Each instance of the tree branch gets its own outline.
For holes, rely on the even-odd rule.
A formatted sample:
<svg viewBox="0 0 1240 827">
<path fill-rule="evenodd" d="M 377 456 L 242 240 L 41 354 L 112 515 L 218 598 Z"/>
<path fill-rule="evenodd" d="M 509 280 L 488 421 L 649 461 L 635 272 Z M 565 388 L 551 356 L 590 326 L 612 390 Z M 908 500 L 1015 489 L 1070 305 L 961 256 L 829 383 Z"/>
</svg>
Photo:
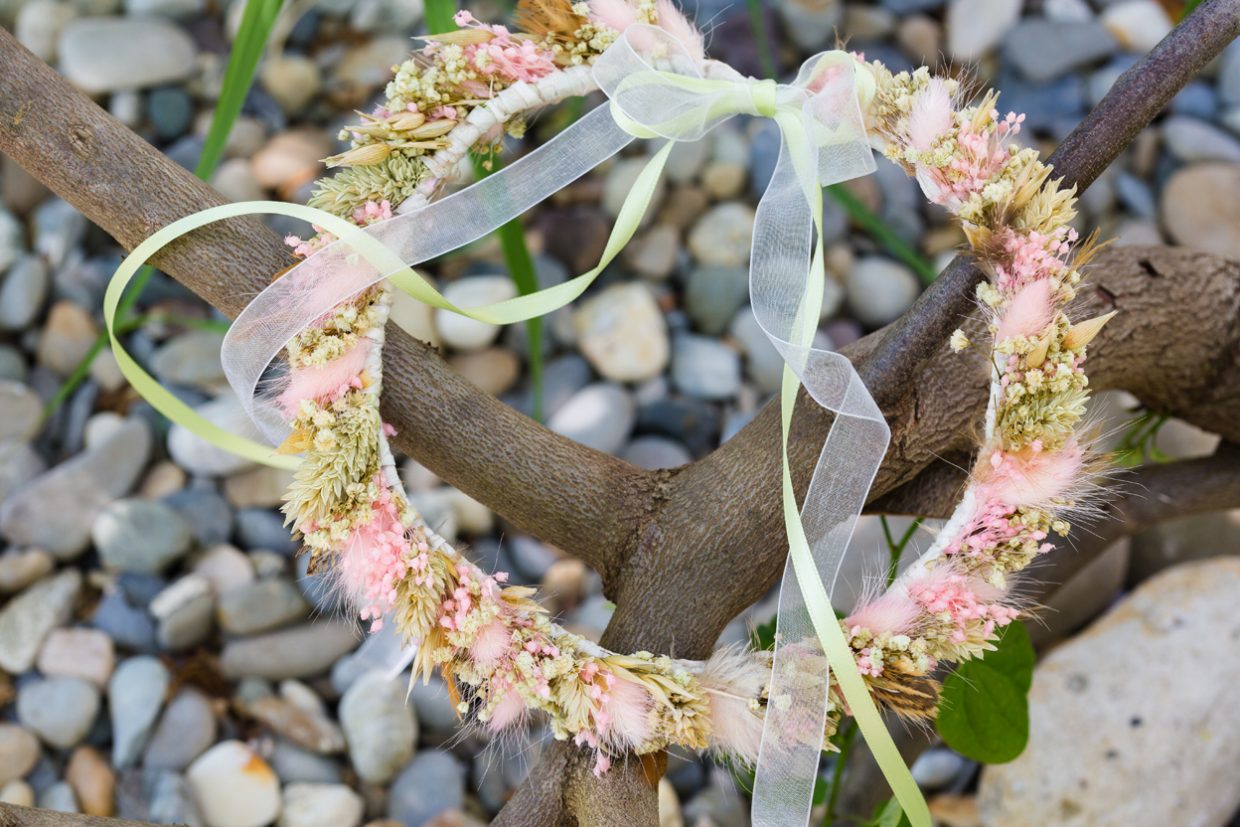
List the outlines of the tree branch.
<svg viewBox="0 0 1240 827">
<path fill-rule="evenodd" d="M 23 807 L 0 802 L 0 827 L 159 827 L 147 822 L 98 817 L 43 809 Z"/>
</svg>

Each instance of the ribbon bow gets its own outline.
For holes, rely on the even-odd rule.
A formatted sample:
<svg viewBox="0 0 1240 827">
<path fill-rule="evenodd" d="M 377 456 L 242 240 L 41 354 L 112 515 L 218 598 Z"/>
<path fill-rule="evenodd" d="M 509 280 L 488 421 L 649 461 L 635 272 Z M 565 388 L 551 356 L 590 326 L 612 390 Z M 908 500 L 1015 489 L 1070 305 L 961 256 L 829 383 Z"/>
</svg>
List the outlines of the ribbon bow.
<svg viewBox="0 0 1240 827">
<path fill-rule="evenodd" d="M 828 665 L 833 666 L 844 699 L 914 827 L 930 827 L 928 810 L 878 714 L 832 609 L 829 594 L 890 436 L 886 423 L 848 359 L 813 346 L 824 290 L 821 187 L 874 171 L 858 99 L 873 95 L 873 80 L 848 53 L 827 51 L 806 61 L 792 85 L 743 77 L 721 63 L 696 61 L 666 31 L 635 24 L 594 64 L 595 79 L 611 100 L 544 145 L 501 171 L 447 198 L 363 229 L 320 209 L 275 202 L 244 202 L 204 210 L 174 222 L 146 239 L 122 262 L 105 295 L 104 310 L 119 366 L 134 387 L 165 415 L 225 449 L 259 462 L 288 467 L 295 459 L 273 455 L 269 447 L 227 432 L 204 419 L 152 379 L 122 348 L 111 325 L 120 296 L 141 263 L 181 235 L 225 217 L 276 213 L 309 221 L 340 238 L 291 269 L 257 296 L 236 319 L 224 341 L 221 359 L 228 379 L 243 406 L 273 445 L 282 441 L 288 428 L 275 400 L 283 386 L 280 352 L 293 337 L 349 298 L 385 279 L 426 304 L 487 323 L 510 324 L 550 312 L 576 299 L 617 255 L 638 228 L 675 141 L 695 140 L 736 114 L 772 118 L 783 140 L 775 172 L 757 208 L 751 256 L 750 296 L 756 318 L 786 362 L 781 392 L 783 505 L 790 550 L 780 596 L 774 669 L 755 784 L 753 822 L 760 827 L 805 824 L 809 815 L 829 703 Z M 484 307 L 460 308 L 447 300 L 411 268 L 485 236 L 615 154 L 636 137 L 669 139 L 639 174 L 618 216 L 598 267 L 559 285 Z M 799 386 L 836 416 L 799 513 L 788 461 L 787 440 Z"/>
</svg>

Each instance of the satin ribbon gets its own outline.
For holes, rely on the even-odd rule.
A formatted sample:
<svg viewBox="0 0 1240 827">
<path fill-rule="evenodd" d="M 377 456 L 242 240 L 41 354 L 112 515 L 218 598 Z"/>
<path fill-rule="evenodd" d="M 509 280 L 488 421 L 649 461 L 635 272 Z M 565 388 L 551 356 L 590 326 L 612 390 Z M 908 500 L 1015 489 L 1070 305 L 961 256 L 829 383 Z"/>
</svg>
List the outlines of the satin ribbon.
<svg viewBox="0 0 1240 827">
<path fill-rule="evenodd" d="M 478 321 L 506 325 L 550 312 L 579 297 L 632 237 L 647 209 L 674 141 L 697 140 L 719 123 L 739 114 L 773 118 L 783 140 L 774 175 L 757 208 L 751 259 L 751 301 L 758 321 L 786 362 L 781 394 L 783 505 L 790 552 L 781 589 L 774 671 L 754 791 L 754 824 L 764 827 L 804 824 L 809 816 L 827 712 L 828 664 L 835 667 L 840 690 L 913 827 L 930 827 L 929 813 L 866 688 L 831 606 L 829 593 L 890 436 L 884 420 L 847 358 L 812 347 L 824 286 L 821 187 L 874 170 L 857 98 L 872 94 L 872 79 L 844 52 L 829 52 L 810 59 L 790 86 L 746 78 L 718 63 L 698 64 L 664 31 L 638 24 L 595 62 L 595 79 L 611 100 L 551 141 L 496 174 L 429 206 L 364 229 L 317 209 L 273 202 L 246 202 L 206 210 L 166 226 L 127 256 L 105 297 L 105 316 L 111 333 L 116 303 L 129 277 L 161 247 L 189 231 L 222 218 L 259 213 L 288 215 L 315 223 L 340 238 L 281 276 L 242 311 L 225 338 L 222 359 L 227 377 L 243 406 L 274 445 L 282 441 L 288 428 L 274 400 L 283 385 L 279 355 L 291 338 L 335 307 L 385 278 L 422 302 Z M 411 268 L 489 234 L 620 150 L 635 137 L 670 139 L 650 158 L 625 202 L 597 267 L 565 283 L 532 294 L 480 307 L 457 308 Z M 787 452 L 791 417 L 800 386 L 836 415 L 801 510 L 797 509 Z M 214 427 L 159 386 L 123 351 L 112 334 L 121 370 L 157 409 L 217 445 L 254 460 L 287 467 L 289 459 Z"/>
</svg>

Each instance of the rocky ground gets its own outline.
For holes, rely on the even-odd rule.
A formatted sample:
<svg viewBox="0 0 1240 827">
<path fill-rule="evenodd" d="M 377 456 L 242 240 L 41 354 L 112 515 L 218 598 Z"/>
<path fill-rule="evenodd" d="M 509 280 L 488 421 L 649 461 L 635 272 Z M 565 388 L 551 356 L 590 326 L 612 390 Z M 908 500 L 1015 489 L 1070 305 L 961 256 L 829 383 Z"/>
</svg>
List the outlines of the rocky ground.
<svg viewBox="0 0 1240 827">
<path fill-rule="evenodd" d="M 390 683 L 355 655 L 362 636 L 317 577 L 307 576 L 277 510 L 287 477 L 223 453 L 164 421 L 129 391 L 106 350 L 91 364 L 88 379 L 44 422 L 42 408 L 88 352 L 100 329 L 101 294 L 121 255 L 112 240 L 4 158 L 0 190 L 0 786 L 0 801 L 205 827 L 475 824 L 497 811 L 537 758 L 543 733 L 499 750 L 478 733 L 461 734 L 442 686 Z M 741 428 L 778 385 L 780 362 L 748 310 L 746 268 L 754 205 L 773 169 L 779 140 L 768 124 L 732 122 L 698 144 L 677 146 L 657 207 L 624 257 L 584 299 L 547 320 L 545 410 L 550 428 L 648 468 L 677 466 L 708 452 Z M 853 47 L 899 68 L 947 56 L 1003 91 L 1002 107 L 1027 113 L 1025 138 L 1049 150 L 1172 23 L 1162 3 L 1137 0 L 884 0 L 876 4 L 789 0 L 770 4 L 766 17 L 785 69 L 844 33 Z M 0 22 L 118 117 L 189 169 L 199 156 L 241 6 L 188 0 L 0 0 Z M 375 97 L 421 25 L 419 0 L 299 3 L 265 62 L 212 183 L 229 198 L 304 201 L 341 124 Z M 1124 668 L 1102 658 L 1126 626 L 1109 621 L 1069 644 L 1040 670 L 1033 697 L 1034 741 L 1017 765 L 987 772 L 975 799 L 977 766 L 942 748 L 926 754 L 914 770 L 948 825 L 990 824 L 1069 823 L 1067 812 L 1105 813 L 1132 788 L 1103 781 L 1131 765 L 1109 754 L 1083 769 L 1099 778 L 1088 801 L 1057 799 L 1070 749 L 1052 738 L 1059 712 L 1073 707 L 1099 743 L 1160 769 L 1159 750 L 1207 727 L 1237 743 L 1236 723 L 1209 716 L 1209 690 L 1236 692 L 1227 669 L 1196 671 L 1197 704 L 1133 742 L 1138 725 L 1181 697 L 1184 682 L 1147 677 L 1109 685 L 1097 705 L 1151 709 L 1113 720 L 1087 716 L 1087 687 L 1056 690 L 1053 677 L 1079 661 L 1103 672 Z M 1235 46 L 1176 100 L 1083 198 L 1082 227 L 1098 226 L 1120 244 L 1176 242 L 1240 258 L 1240 46 Z M 484 564 L 541 587 L 570 627 L 597 636 L 611 613 L 594 572 L 533 538 L 514 534 L 491 512 L 409 460 L 403 474 L 414 503 L 443 534 L 467 544 Z M 820 340 L 840 346 L 901 315 L 924 287 L 916 274 L 851 224 L 841 206 L 825 200 L 829 269 Z M 1043 640 L 1070 633 L 1135 583 L 1184 560 L 1240 551 L 1240 515 L 1182 520 L 1136 538 L 1102 557 L 1053 608 Z M 589 176 L 526 219 L 540 280 L 549 285 L 592 266 L 642 158 L 630 154 Z M 409 301 L 395 315 L 412 334 L 441 346 L 452 365 L 475 384 L 529 411 L 526 335 L 435 313 Z M 129 348 L 164 383 L 219 424 L 247 427 L 222 378 L 218 331 L 154 323 L 131 334 Z M 855 195 L 937 268 L 963 239 L 897 169 L 882 163 L 876 175 L 849 185 Z M 679 754 L 660 790 L 665 825 L 745 827 L 746 809 L 727 771 Z M 1114 613 L 1153 612 L 1149 595 L 1167 589 L 1188 614 L 1234 604 L 1235 563 L 1221 560 L 1158 577 Z M 475 305 L 513 294 L 495 243 L 483 242 L 431 269 L 450 300 Z M 1190 750 L 1173 758 L 1192 802 L 1223 825 L 1240 796 L 1217 768 L 1234 766 L 1235 755 Z M 744 3 L 699 0 L 698 19 L 709 22 L 714 53 L 755 75 L 761 67 Z M 188 292 L 159 275 L 139 307 L 184 319 L 216 318 Z M 1178 455 L 1209 451 L 1210 438 L 1171 423 L 1162 447 Z M 724 638 L 734 642 L 774 612 L 769 600 L 732 624 Z M 1190 646 L 1171 638 L 1145 643 L 1194 673 Z M 1153 796 L 1182 794 L 1150 780 L 1130 825 L 1157 809 Z M 864 523 L 861 546 L 883 555 L 877 524 Z M 474 9 L 482 17 L 499 15 L 493 2 Z M 873 563 L 854 561 L 853 581 Z"/>
</svg>

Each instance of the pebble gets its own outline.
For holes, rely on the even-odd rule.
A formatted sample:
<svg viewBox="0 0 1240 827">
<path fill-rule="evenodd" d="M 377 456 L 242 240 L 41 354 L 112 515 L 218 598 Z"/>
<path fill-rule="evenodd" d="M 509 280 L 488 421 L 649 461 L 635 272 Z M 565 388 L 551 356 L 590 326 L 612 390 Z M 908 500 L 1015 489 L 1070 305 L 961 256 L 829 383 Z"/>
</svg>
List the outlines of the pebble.
<svg viewBox="0 0 1240 827">
<path fill-rule="evenodd" d="M 693 458 L 687 448 L 675 441 L 660 436 L 643 436 L 632 441 L 623 451 L 621 458 L 641 468 L 650 470 L 675 468 L 690 463 Z"/>
<path fill-rule="evenodd" d="M 858 320 L 869 327 L 879 327 L 897 319 L 909 308 L 920 293 L 920 285 L 915 275 L 906 267 L 892 260 L 875 256 L 860 258 L 845 280 L 845 290 L 850 307 Z"/>
<path fill-rule="evenodd" d="M 8 500 L 10 496 L 26 488 L 32 480 L 45 471 L 46 464 L 42 457 L 27 443 L 16 440 L 0 441 L 0 505 Z M 6 590 L 5 565 L 0 561 L 0 593 Z M 3 522 L 3 511 L 0 511 L 0 534 L 6 533 Z M 9 590 L 15 590 L 20 587 L 13 587 Z"/>
<path fill-rule="evenodd" d="M 321 73 L 316 62 L 302 55 L 285 54 L 272 56 L 262 63 L 258 79 L 262 87 L 277 103 L 286 115 L 295 115 L 303 109 L 318 95 L 322 85 Z"/>
<path fill-rule="evenodd" d="M 401 291 L 393 291 L 393 299 L 389 318 L 411 336 L 434 347 L 442 345 L 439 334 L 434 325 L 435 308 L 416 299 Z"/>
<path fill-rule="evenodd" d="M 1217 81 L 1218 93 L 1224 103 L 1232 105 L 1240 105 L 1240 44 L 1234 42 L 1224 50 L 1219 69 Z"/>
<path fill-rule="evenodd" d="M 624 444 L 633 427 L 636 416 L 635 405 L 631 397 L 618 385 L 606 383 L 596 383 L 586 387 L 574 395 L 550 417 L 547 424 L 551 430 L 587 446 L 606 453 L 616 453 Z"/>
<path fill-rule="evenodd" d="M 1162 137 L 1167 149 L 1180 160 L 1188 162 L 1209 161 L 1219 161 L 1233 163 L 1240 163 L 1240 140 L 1204 121 L 1197 118 L 1182 116 L 1174 116 L 1165 120 L 1162 126 Z"/>
<path fill-rule="evenodd" d="M 340 87 L 361 97 L 369 95 L 373 90 L 383 88 L 391 79 L 393 66 L 398 65 L 408 58 L 410 49 L 408 38 L 397 34 L 387 34 L 370 38 L 361 44 L 349 49 L 336 66 L 332 83 L 333 87 Z"/>
<path fill-rule="evenodd" d="M 396 779 L 391 788 L 388 807 L 389 817 L 408 827 L 430 827 L 431 820 L 438 814 L 463 807 L 466 769 L 450 754 L 436 750 L 421 753 L 408 764 Z"/>
<path fill-rule="evenodd" d="M 25 253 L 25 231 L 21 222 L 11 213 L 0 207 L 0 271 L 7 269 Z"/>
<path fill-rule="evenodd" d="M 919 755 L 910 768 L 914 779 L 923 790 L 936 790 L 947 786 L 965 769 L 967 762 L 963 757 L 948 749 L 931 749 Z"/>
<path fill-rule="evenodd" d="M 210 548 L 200 556 L 194 565 L 194 573 L 205 578 L 210 582 L 215 593 L 220 596 L 253 582 L 255 576 L 253 567 L 248 556 L 229 544 L 220 544 Z"/>
<path fill-rule="evenodd" d="M 176 511 L 161 502 L 137 499 L 122 499 L 105 506 L 96 518 L 92 527 L 91 536 L 105 567 L 117 571 L 129 571 L 156 574 L 189 551 L 193 539 L 190 526 Z"/>
<path fill-rule="evenodd" d="M 612 221 L 619 216 L 622 207 L 639 175 L 649 161 L 646 157 L 621 158 L 614 163 L 608 171 L 604 181 L 601 199 L 601 206 L 604 213 Z M 665 194 L 666 184 L 662 175 L 655 187 L 644 221 L 648 221 L 652 215 L 657 212 Z"/>
<path fill-rule="evenodd" d="M 197 49 L 193 41 L 183 29 L 162 19 L 151 17 L 139 18 L 93 17 L 75 20 L 66 25 L 59 40 L 60 69 L 67 79 L 88 93 L 94 94 L 141 88 L 183 80 L 194 72 L 197 61 Z"/>
<path fill-rule="evenodd" d="M 117 668 L 108 685 L 112 727 L 112 762 L 115 767 L 122 768 L 128 767 L 136 761 L 159 714 L 170 680 L 168 669 L 155 657 L 141 655 L 126 659 Z"/>
<path fill-rule="evenodd" d="M 91 623 L 106 634 L 119 646 L 139 652 L 152 652 L 156 645 L 156 636 L 155 627 L 149 615 L 141 608 L 135 607 L 130 604 L 121 590 L 117 589 L 104 594 L 92 617 Z"/>
<path fill-rule="evenodd" d="M 182 136 L 190 126 L 194 111 L 194 102 L 185 90 L 177 86 L 155 89 L 148 95 L 147 108 L 156 136 L 162 141 L 170 141 Z"/>
<path fill-rule="evenodd" d="M 1174 24 L 1167 12 L 1156 0 L 1126 0 L 1106 6 L 1100 14 L 1100 21 L 1125 50 L 1136 53 L 1146 53 L 1155 47 L 1171 30 Z"/>
<path fill-rule="evenodd" d="M 9 601 L 0 611 L 0 668 L 12 674 L 20 674 L 32 666 L 41 647 L 52 630 L 64 624 L 69 618 L 81 587 L 82 575 L 75 569 L 68 569 L 56 575 L 37 582 Z"/>
<path fill-rule="evenodd" d="M 79 812 L 78 806 L 74 792 L 67 782 L 60 782 L 52 784 L 38 794 L 38 807 L 42 809 L 71 813 Z"/>
<path fill-rule="evenodd" d="M 18 259 L 10 268 L 0 285 L 0 330 L 14 332 L 23 331 L 32 324 L 46 301 L 49 289 L 49 269 L 43 258 L 33 255 L 25 255 Z"/>
<path fill-rule="evenodd" d="M 215 597 L 210 581 L 198 575 L 191 574 L 177 580 L 154 597 L 149 606 L 150 612 L 157 622 L 156 636 L 161 648 L 171 651 L 182 651 L 203 643 L 209 636 L 213 628 Z"/>
<path fill-rule="evenodd" d="M 181 425 L 173 425 L 169 432 L 167 448 L 172 459 L 180 466 L 192 474 L 210 476 L 225 476 L 250 467 L 252 462 L 213 445 Z M 230 393 L 226 393 L 197 407 L 195 411 L 213 424 L 233 434 L 255 440 L 263 439 L 235 396 Z"/>
<path fill-rule="evenodd" d="M 713 207 L 697 220 L 687 238 L 689 250 L 697 261 L 702 264 L 738 267 L 748 264 L 754 225 L 754 209 L 744 202 L 726 202 Z"/>
<path fill-rule="evenodd" d="M 1163 222 L 1173 239 L 1180 244 L 1234 259 L 1240 259 L 1240 235 L 1235 230 L 1240 224 L 1240 201 L 1234 195 L 1240 191 L 1240 164 L 1209 162 L 1186 166 L 1175 173 L 1163 189 L 1160 208 Z"/>
<path fill-rule="evenodd" d="M 482 391 L 494 396 L 499 396 L 513 387 L 521 376 L 521 363 L 519 357 L 510 350 L 494 347 L 480 351 L 454 355 L 448 360 L 450 367 Z"/>
<path fill-rule="evenodd" d="M 300 547 L 300 543 L 293 539 L 280 514 L 266 508 L 247 508 L 236 512 L 236 533 L 238 542 L 248 550 L 269 550 L 288 556 L 295 554 Z"/>
<path fill-rule="evenodd" d="M 98 331 L 92 318 L 86 310 L 69 300 L 61 300 L 52 305 L 39 337 L 37 349 L 37 359 L 39 364 L 63 376 L 68 376 L 87 355 L 97 337 Z"/>
<path fill-rule="evenodd" d="M 74 677 L 81 678 L 99 687 L 104 687 L 115 668 L 115 656 L 113 642 L 106 634 L 94 629 L 84 628 L 54 629 L 48 636 L 38 656 L 37 667 L 40 672 L 51 677 Z"/>
<path fill-rule="evenodd" d="M 283 498 L 294 478 L 293 471 L 263 465 L 231 475 L 224 481 L 223 488 L 228 503 L 237 508 L 269 508 L 281 506 Z"/>
<path fill-rule="evenodd" d="M 673 345 L 672 378 L 678 389 L 692 397 L 710 400 L 728 399 L 736 395 L 741 385 L 740 358 L 736 351 L 716 340 L 708 337 L 685 334 L 676 338 Z"/>
<path fill-rule="evenodd" d="M 220 350 L 224 337 L 222 333 L 209 330 L 193 330 L 171 339 L 157 350 L 151 358 L 150 367 L 155 376 L 165 383 L 207 388 L 217 386 L 225 380 L 220 358 Z"/>
<path fill-rule="evenodd" d="M 0 784 L 6 784 L 11 781 L 25 777 L 35 766 L 40 757 L 40 749 L 38 739 L 23 727 L 10 723 L 0 722 Z"/>
<path fill-rule="evenodd" d="M 738 309 L 747 302 L 749 293 L 749 274 L 747 268 L 741 267 L 706 266 L 696 268 L 689 274 L 684 297 L 685 311 L 699 331 L 710 336 L 716 336 L 723 332 Z"/>
<path fill-rule="evenodd" d="M 1240 727 L 1230 704 L 1240 683 L 1240 662 L 1217 654 L 1233 649 L 1236 633 L 1234 597 L 1240 587 L 1240 560 L 1221 557 L 1169 569 L 1147 581 L 1076 638 L 1055 648 L 1037 664 L 1029 694 L 1030 730 L 1028 747 L 1013 762 L 984 768 L 978 798 L 983 823 L 996 827 L 1050 823 L 1073 827 L 1146 827 L 1184 823 L 1187 812 L 1197 824 L 1224 825 L 1238 806 L 1232 768 L 1240 757 Z M 1148 764 L 1152 753 L 1161 756 L 1157 767 Z"/>
<path fill-rule="evenodd" d="M 0 532 L 15 545 L 41 547 L 59 559 L 71 559 L 87 547 L 96 514 L 109 502 L 128 491 L 137 480 L 150 452 L 150 435 L 144 423 L 135 419 L 125 421 L 114 433 L 77 456 L 64 462 L 31 481 L 25 488 L 7 499 L 0 508 Z"/>
<path fill-rule="evenodd" d="M 665 223 L 659 223 L 646 233 L 628 244 L 624 252 L 624 260 L 638 275 L 648 279 L 661 280 L 666 278 L 674 271 L 680 251 L 680 241 L 678 228 Z"/>
<path fill-rule="evenodd" d="M 0 440 L 28 441 L 39 431 L 43 406 L 38 394 L 20 382 L 0 380 Z"/>
<path fill-rule="evenodd" d="M 205 5 L 205 0 L 124 0 L 124 6 L 127 16 L 135 17 L 148 16 L 152 15 L 173 18 L 181 18 L 190 16 L 200 13 Z"/>
<path fill-rule="evenodd" d="M 226 642 L 220 657 L 221 667 L 225 676 L 233 680 L 243 677 L 260 677 L 274 680 L 311 677 L 327 672 L 335 661 L 353 649 L 358 642 L 356 626 L 352 623 L 324 620 L 241 640 Z"/>
<path fill-rule="evenodd" d="M 779 389 L 781 383 L 784 363 L 782 356 L 762 329 L 752 311 L 749 307 L 743 307 L 734 317 L 729 327 L 729 335 L 740 343 L 745 355 L 745 370 L 747 375 L 763 393 L 773 393 Z"/>
<path fill-rule="evenodd" d="M 461 723 L 442 679 L 437 675 L 433 675 L 427 684 L 420 679 L 412 682 L 409 689 L 409 696 L 415 711 L 420 730 L 437 735 L 452 735 Z"/>
<path fill-rule="evenodd" d="M 65 771 L 65 778 L 75 793 L 75 797 L 83 813 L 91 816 L 108 817 L 113 814 L 116 782 L 115 774 L 103 756 L 95 749 L 89 746 L 79 746 L 73 751 Z"/>
<path fill-rule="evenodd" d="M 676 142 L 668 156 L 666 174 L 668 181 L 677 184 L 687 183 L 699 176 L 709 157 L 714 135 L 709 133 L 705 138 L 695 141 L 684 141 Z"/>
<path fill-rule="evenodd" d="M 218 494 L 212 480 L 198 480 L 187 488 L 164 497 L 163 502 L 177 511 L 190 526 L 197 545 L 205 547 L 212 547 L 227 542 L 233 533 L 235 520 L 233 511 L 225 500 Z"/>
<path fill-rule="evenodd" d="M 341 776 L 340 769 L 333 759 L 308 751 L 282 739 L 276 743 L 271 756 L 271 762 L 278 776 L 286 783 L 316 783 L 331 784 L 339 782 Z"/>
<path fill-rule="evenodd" d="M 211 177 L 211 186 L 232 202 L 264 199 L 266 193 L 255 180 L 249 162 L 243 158 L 229 158 L 222 162 Z"/>
<path fill-rule="evenodd" d="M 667 365 L 670 353 L 666 323 L 650 289 L 643 284 L 630 282 L 612 286 L 583 303 L 575 318 L 575 323 L 581 352 L 589 362 L 604 378 L 619 382 L 642 381 L 661 374 Z"/>
<path fill-rule="evenodd" d="M 342 752 L 345 746 L 345 738 L 339 726 L 327 716 L 321 704 L 311 691 L 302 687 L 305 692 L 312 695 L 312 703 L 306 703 L 294 693 L 287 693 L 290 697 L 271 696 L 258 698 L 244 705 L 246 713 L 278 734 L 296 745 L 320 754 L 332 754 Z"/>
<path fill-rule="evenodd" d="M 47 64 L 54 64 L 57 56 L 56 48 L 61 30 L 78 15 L 72 3 L 55 0 L 30 0 L 27 2 L 18 4 L 16 16 L 12 27 L 13 34 L 19 42 Z"/>
<path fill-rule="evenodd" d="M 489 304 L 513 298 L 517 292 L 511 280 L 505 275 L 484 275 L 466 277 L 450 283 L 442 291 L 444 298 L 457 306 L 466 309 Z M 464 317 L 446 310 L 435 310 L 435 325 L 441 339 L 447 345 L 458 350 L 468 351 L 479 350 L 491 344 L 501 331 L 499 326 Z"/>
<path fill-rule="evenodd" d="M 413 712 L 407 702 L 404 682 L 392 679 L 382 670 L 372 670 L 354 681 L 345 693 L 339 705 L 339 719 L 347 741 L 350 760 L 359 777 L 367 783 L 380 784 L 389 782 L 412 755 L 418 734 L 418 725 Z"/>
<path fill-rule="evenodd" d="M 81 742 L 91 727 L 99 710 L 100 700 L 99 691 L 86 681 L 76 678 L 48 678 L 33 680 L 22 685 L 18 690 L 16 706 L 17 718 L 22 726 L 35 733 L 48 745 L 60 749 L 68 749 Z"/>
<path fill-rule="evenodd" d="M 976 61 L 997 46 L 1005 34 L 1020 17 L 1022 0 L 951 0 L 946 13 L 947 51 L 954 59 L 964 62 Z"/>
<path fill-rule="evenodd" d="M 268 764 L 248 746 L 239 741 L 230 740 L 219 743 L 197 758 L 188 768 L 186 775 L 190 790 L 207 827 L 263 827 L 276 819 L 282 809 L 279 780 Z"/>
<path fill-rule="evenodd" d="M 295 129 L 276 134 L 261 148 L 254 153 L 251 159 L 251 166 L 255 180 L 262 187 L 291 195 L 300 187 L 316 179 L 322 172 L 321 159 L 332 153 L 332 144 L 322 129 Z"/>
<path fill-rule="evenodd" d="M 217 620 L 224 631 L 232 634 L 247 635 L 268 631 L 306 618 L 309 608 L 301 594 L 293 583 L 283 578 L 257 581 L 236 587 L 221 595 L 217 609 Z"/>
<path fill-rule="evenodd" d="M 836 2 L 821 2 L 821 0 L 786 0 L 775 5 L 784 26 L 784 30 L 789 38 L 803 51 L 813 53 L 822 49 L 823 45 L 833 40 L 844 11 L 844 4 Z"/>
<path fill-rule="evenodd" d="M 283 806 L 278 823 L 279 827 L 356 827 L 361 823 L 363 815 L 363 800 L 351 788 L 340 784 L 293 783 L 285 787 L 283 793 Z"/>
<path fill-rule="evenodd" d="M 24 781 L 14 780 L 0 786 L 0 803 L 24 807 L 33 807 L 35 803 L 35 794 L 33 788 Z"/>
<path fill-rule="evenodd" d="M 1026 18 L 1008 32 L 1003 45 L 1003 58 L 1021 73 L 1025 79 L 1037 83 L 1051 81 L 1074 70 L 1097 62 L 1113 54 L 1119 44 L 1100 22 L 1066 22 Z"/>
<path fill-rule="evenodd" d="M 217 723 L 210 701 L 198 689 L 186 688 L 179 691 L 168 705 L 148 741 L 143 758 L 143 767 L 158 768 L 179 771 L 184 770 L 191 762 L 214 743 L 217 730 Z"/>
</svg>

